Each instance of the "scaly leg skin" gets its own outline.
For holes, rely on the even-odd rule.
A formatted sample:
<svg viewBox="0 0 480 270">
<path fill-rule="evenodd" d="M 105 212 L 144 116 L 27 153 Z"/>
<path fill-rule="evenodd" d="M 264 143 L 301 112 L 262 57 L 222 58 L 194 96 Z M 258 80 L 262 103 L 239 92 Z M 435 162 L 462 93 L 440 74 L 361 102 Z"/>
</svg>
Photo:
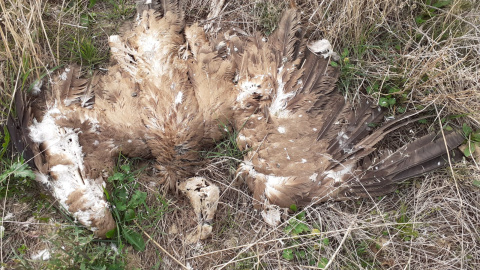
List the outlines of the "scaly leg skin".
<svg viewBox="0 0 480 270">
<path fill-rule="evenodd" d="M 193 177 L 183 182 L 179 185 L 179 189 L 188 197 L 192 205 L 197 216 L 198 224 L 197 230 L 188 235 L 186 238 L 187 243 L 191 244 L 207 238 L 212 234 L 212 222 L 217 208 L 220 192 L 218 187 L 212 184 L 202 177 Z"/>
</svg>

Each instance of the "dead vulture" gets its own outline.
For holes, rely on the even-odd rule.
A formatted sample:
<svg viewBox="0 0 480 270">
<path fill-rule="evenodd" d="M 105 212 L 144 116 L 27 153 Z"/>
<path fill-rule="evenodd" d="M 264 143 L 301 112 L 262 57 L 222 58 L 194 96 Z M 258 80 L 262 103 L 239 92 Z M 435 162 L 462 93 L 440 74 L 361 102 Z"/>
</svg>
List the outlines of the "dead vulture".
<svg viewBox="0 0 480 270">
<path fill-rule="evenodd" d="M 224 32 L 215 40 L 208 40 L 203 29 L 196 24 L 185 28 L 181 6 L 166 3 L 163 19 L 152 9 L 143 11 L 132 30 L 109 38 L 113 62 L 107 73 L 84 77 L 77 66 L 67 67 L 53 79 L 51 90 L 42 92 L 31 104 L 31 121 L 21 120 L 28 127 L 27 138 L 34 153 L 38 181 L 45 184 L 59 202 L 74 217 L 101 237 L 115 226 L 103 191 L 105 184 L 104 177 L 110 173 L 120 152 L 127 156 L 155 159 L 159 182 L 183 191 L 191 201 L 199 220 L 199 228 L 192 240 L 205 239 L 209 234 L 219 195 L 219 188 L 202 178 L 193 177 L 202 162 L 199 152 L 222 138 L 219 123 L 230 123 L 239 133 L 237 140 L 242 149 L 250 149 L 238 169 L 238 175 L 246 181 L 254 196 L 254 205 L 275 204 L 285 208 L 295 204 L 300 206 L 330 200 L 339 200 L 380 195 L 392 191 L 398 182 L 445 165 L 447 153 L 461 144 L 465 138 L 456 132 L 442 137 L 427 135 L 393 151 L 380 151 L 375 147 L 388 133 L 420 118 L 417 114 L 411 113 L 383 123 L 384 111 L 365 100 L 353 107 L 336 89 L 339 70 L 329 64 L 334 54 L 328 40 L 321 40 L 307 44 L 299 23 L 299 14 L 294 10 L 286 10 L 276 31 L 267 39 L 259 34 L 249 37 L 241 36 L 232 30 Z"/>
</svg>

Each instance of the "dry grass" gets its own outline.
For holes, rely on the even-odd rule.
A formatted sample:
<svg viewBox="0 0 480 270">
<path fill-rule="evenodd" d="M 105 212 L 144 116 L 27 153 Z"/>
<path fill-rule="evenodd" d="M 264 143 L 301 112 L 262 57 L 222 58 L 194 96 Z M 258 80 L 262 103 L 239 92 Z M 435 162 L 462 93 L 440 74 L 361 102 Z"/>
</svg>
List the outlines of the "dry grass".
<svg viewBox="0 0 480 270">
<path fill-rule="evenodd" d="M 355 201 L 326 203 L 301 209 L 306 214 L 303 223 L 308 227 L 301 236 L 285 231 L 296 215 L 284 212 L 284 224 L 275 228 L 269 227 L 251 205 L 251 195 L 244 185 L 233 180 L 230 159 L 216 159 L 201 173 L 220 185 L 222 194 L 215 221 L 213 238 L 194 245 L 183 244 L 186 234 L 194 228 L 193 211 L 184 197 L 171 194 L 160 194 L 147 175 L 138 177 L 143 191 L 147 192 L 149 202 L 162 195 L 169 200 L 169 210 L 163 216 L 150 220 L 142 220 L 139 224 L 151 238 L 144 252 L 126 250 L 127 269 L 179 269 L 180 265 L 164 253 L 158 245 L 183 264 L 196 269 L 315 269 L 319 262 L 331 269 L 476 269 L 480 266 L 480 191 L 473 180 L 480 180 L 479 167 L 471 159 L 402 184 L 396 192 L 383 197 Z M 448 122 L 455 129 L 465 122 L 475 129 L 480 127 L 480 5 L 474 0 L 454 0 L 447 6 L 431 7 L 443 1 L 363 0 L 314 1 L 307 0 L 291 1 L 228 1 L 218 16 L 207 20 L 211 0 L 189 0 L 186 20 L 212 24 L 212 36 L 220 29 L 236 28 L 250 34 L 256 31 L 271 32 L 282 11 L 294 2 L 301 11 L 308 39 L 325 38 L 330 39 L 338 52 L 349 51 L 341 63 L 342 73 L 340 88 L 352 101 L 365 94 L 368 87 L 377 85 L 378 91 L 369 94 L 376 100 L 389 95 L 398 101 L 390 107 L 392 113 L 404 108 L 413 109 L 428 105 L 438 113 L 438 120 L 411 128 L 420 132 L 438 128 L 440 119 L 448 115 L 463 115 Z M 6 123 L 14 91 L 25 91 L 38 78 L 54 67 L 72 61 L 87 63 L 65 44 L 80 46 L 83 39 L 90 39 L 101 56 L 107 51 L 106 38 L 120 29 L 121 22 L 132 19 L 129 10 L 116 10 L 107 2 L 99 2 L 92 8 L 87 7 L 89 1 L 0 1 L 1 14 L 0 27 L 0 66 L 1 122 Z M 6 229 L 2 242 L 1 263 L 27 261 L 37 251 L 49 246 L 55 238 L 40 238 L 49 235 L 61 226 L 73 226 L 39 196 L 36 190 L 26 189 L 3 198 L 2 205 L 3 218 L 10 212 L 15 216 L 2 224 Z M 391 138 L 392 145 L 412 141 L 412 132 L 402 131 Z M 45 267 L 49 262 L 29 262 L 34 269 Z M 297 255 L 291 260 L 284 259 L 283 255 L 291 251 Z M 86 14 L 92 18 L 86 25 L 81 17 Z M 109 61 L 103 61 L 93 67 L 107 67 Z M 388 93 L 390 88 L 399 88 L 400 92 Z M 39 217 L 50 217 L 47 223 Z M 30 210 L 41 202 L 38 210 Z M 132 6 L 132 2 L 127 2 L 124 7 Z M 23 202 L 24 196 L 32 199 Z M 22 254 L 22 244 L 27 248 Z"/>
</svg>

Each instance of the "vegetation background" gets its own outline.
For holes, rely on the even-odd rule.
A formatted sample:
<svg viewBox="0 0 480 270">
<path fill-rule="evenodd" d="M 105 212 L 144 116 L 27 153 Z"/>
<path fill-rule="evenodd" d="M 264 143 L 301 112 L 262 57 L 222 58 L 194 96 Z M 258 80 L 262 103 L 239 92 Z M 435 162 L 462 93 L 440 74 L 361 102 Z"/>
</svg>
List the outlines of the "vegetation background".
<svg viewBox="0 0 480 270">
<path fill-rule="evenodd" d="M 362 269 L 480 269 L 480 172 L 478 164 L 480 157 L 480 56 L 480 3 L 476 0 L 341 0 L 334 1 L 294 0 L 289 1 L 259 0 L 226 1 L 219 12 L 207 18 L 215 8 L 216 0 L 185 0 L 187 23 L 197 22 L 210 25 L 209 35 L 213 36 L 233 27 L 241 34 L 250 35 L 258 30 L 267 36 L 274 31 L 283 10 L 294 5 L 301 11 L 303 23 L 309 40 L 328 38 L 342 58 L 333 64 L 342 70 L 338 88 L 352 102 L 365 95 L 389 110 L 392 115 L 428 106 L 438 117 L 430 121 L 424 121 L 392 135 L 384 147 L 403 145 L 428 131 L 462 130 L 466 137 L 464 152 L 467 157 L 464 161 L 404 183 L 393 193 L 382 197 L 342 202 L 332 202 L 283 212 L 284 223 L 274 228 L 267 225 L 252 207 L 250 194 L 245 186 L 234 179 L 233 173 L 241 155 L 236 147 L 233 132 L 204 155 L 212 161 L 201 173 L 221 186 L 221 199 L 215 221 L 213 238 L 194 244 L 185 244 L 185 237 L 195 226 L 192 210 L 184 197 L 165 193 L 152 176 L 149 161 L 119 158 L 118 167 L 110 176 L 108 194 L 118 226 L 107 240 L 94 239 L 91 233 L 74 222 L 34 180 L 34 174 L 19 154 L 14 153 L 10 136 L 5 128 L 0 133 L 0 269 Z M 73 61 L 82 65 L 87 76 L 95 70 L 106 70 L 109 64 L 108 36 L 121 32 L 134 21 L 136 12 L 134 0 L 0 0 L 0 126 L 5 127 L 9 115 L 17 116 L 12 98 L 17 91 L 29 92 L 47 88 L 53 71 Z"/>
</svg>

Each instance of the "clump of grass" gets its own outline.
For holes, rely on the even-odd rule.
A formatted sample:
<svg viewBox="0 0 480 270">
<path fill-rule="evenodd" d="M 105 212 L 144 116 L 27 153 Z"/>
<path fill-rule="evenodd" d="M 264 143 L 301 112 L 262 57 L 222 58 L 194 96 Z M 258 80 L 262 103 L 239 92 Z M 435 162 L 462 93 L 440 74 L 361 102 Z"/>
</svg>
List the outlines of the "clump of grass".
<svg viewBox="0 0 480 270">
<path fill-rule="evenodd" d="M 288 261 L 295 261 L 300 264 L 313 267 L 317 267 L 321 269 L 325 268 L 328 263 L 328 258 L 317 256 L 317 251 L 329 246 L 330 242 L 329 238 L 320 238 L 321 234 L 319 228 L 311 228 L 306 221 L 306 213 L 302 211 L 289 219 L 283 231 L 288 235 L 293 236 L 292 239 L 287 241 L 286 246 L 287 246 L 282 252 L 282 258 Z M 300 238 L 295 238 L 295 236 L 301 236 L 303 235 L 309 235 L 308 245 L 307 243 L 306 245 L 304 239 Z M 296 206 L 290 207 L 296 211 Z"/>
<path fill-rule="evenodd" d="M 105 190 L 105 194 L 111 205 L 111 211 L 116 223 L 117 227 L 107 233 L 107 239 L 111 239 L 117 245 L 119 250 L 126 249 L 125 244 L 131 245 L 136 252 L 141 253 L 146 250 L 146 244 L 143 233 L 150 231 L 153 236 L 158 233 L 150 230 L 156 223 L 161 221 L 171 210 L 168 202 L 162 195 L 157 192 L 149 195 L 147 191 L 143 191 L 143 186 L 138 179 L 140 177 L 145 177 L 144 173 L 145 167 L 135 169 L 140 161 L 137 159 L 128 159 L 123 156 L 120 156 L 115 170 L 112 175 L 108 178 L 108 182 L 111 186 L 110 191 Z"/>
<path fill-rule="evenodd" d="M 3 169 L 1 174 L 0 172 L 0 198 L 4 198 L 8 197 L 8 193 L 13 194 L 17 193 L 17 192 L 29 187 L 32 185 L 30 181 L 35 179 L 35 175 L 28 165 L 22 157 L 18 157 L 16 161 L 9 164 L 10 160 L 1 159 L 2 167 Z"/>
<path fill-rule="evenodd" d="M 73 39 L 75 40 L 66 43 L 65 49 L 69 49 L 73 56 L 72 60 L 73 60 L 84 66 L 94 67 L 93 66 L 103 62 L 108 58 L 108 54 L 101 52 L 96 46 L 95 42 L 91 39 L 87 37 L 84 37 L 80 40 Z"/>
<path fill-rule="evenodd" d="M 23 267 L 27 269 L 95 269 L 116 270 L 125 269 L 126 264 L 125 253 L 121 248 L 117 248 L 111 241 L 102 241 L 94 239 L 93 233 L 86 229 L 75 226 L 68 226 L 66 227 L 60 227 L 46 235 L 41 236 L 41 241 L 43 248 L 32 252 L 27 252 L 28 248 L 25 244 L 19 248 L 16 257 L 15 255 L 17 267 Z M 28 253 L 31 258 L 25 258 Z"/>
<path fill-rule="evenodd" d="M 282 15 L 284 10 L 286 7 L 285 3 L 280 2 L 268 1 L 259 1 L 255 2 L 253 10 L 253 15 L 257 20 L 259 25 L 263 28 L 262 32 L 267 36 L 274 32 Z"/>
<path fill-rule="evenodd" d="M 228 163 L 231 171 L 235 171 L 237 165 L 242 160 L 244 155 L 250 150 L 248 149 L 241 150 L 237 143 L 237 137 L 239 132 L 235 130 L 232 131 L 230 127 L 225 124 L 219 124 L 219 129 L 224 132 L 224 136 L 223 140 L 216 142 L 213 148 L 207 151 L 202 152 L 203 157 L 207 159 L 228 159 Z"/>
<path fill-rule="evenodd" d="M 124 19 L 132 17 L 135 13 L 135 7 L 134 3 L 131 2 L 133 1 L 123 0 L 108 0 L 108 4 L 109 2 L 113 7 L 114 8 L 110 10 L 112 11 L 106 14 L 111 19 Z"/>
<path fill-rule="evenodd" d="M 344 0 L 333 3 L 307 1 L 303 4 L 304 10 L 313 10 L 308 21 L 314 24 L 312 36 L 327 38 L 341 51 L 349 49 L 348 62 L 342 61 L 341 86 L 349 97 L 357 98 L 362 94 L 373 95 L 379 105 L 402 111 L 409 107 L 415 107 L 417 103 L 426 104 L 433 101 L 439 106 L 447 105 L 444 111 L 453 114 L 469 113 L 468 119 L 478 124 L 477 108 L 478 95 L 474 90 L 477 84 L 467 77 L 477 77 L 478 63 L 472 63 L 474 55 L 478 55 L 479 29 L 472 26 L 479 21 L 474 17 L 478 12 L 478 5 L 471 1 L 414 1 L 410 2 L 390 0 L 372 2 L 356 0 Z M 457 103 L 456 98 L 449 99 L 453 94 L 457 95 L 471 95 L 469 105 Z M 374 93 L 366 93 L 368 89 L 375 90 Z"/>
<path fill-rule="evenodd" d="M 145 250 L 145 242 L 141 234 L 132 226 L 132 222 L 137 219 L 137 209 L 142 206 L 149 208 L 145 204 L 147 196 L 147 192 L 143 192 L 138 189 L 138 183 L 135 176 L 140 172 L 138 171 L 132 171 L 132 164 L 131 164 L 123 159 L 118 160 L 123 163 L 118 165 L 116 170 L 113 175 L 108 178 L 108 182 L 112 184 L 112 192 L 105 191 L 107 199 L 112 204 L 112 213 L 118 227 L 107 233 L 107 238 L 112 238 L 116 237 L 120 247 L 123 247 L 123 241 L 125 241 L 134 247 L 137 251 L 141 251 Z"/>
</svg>

